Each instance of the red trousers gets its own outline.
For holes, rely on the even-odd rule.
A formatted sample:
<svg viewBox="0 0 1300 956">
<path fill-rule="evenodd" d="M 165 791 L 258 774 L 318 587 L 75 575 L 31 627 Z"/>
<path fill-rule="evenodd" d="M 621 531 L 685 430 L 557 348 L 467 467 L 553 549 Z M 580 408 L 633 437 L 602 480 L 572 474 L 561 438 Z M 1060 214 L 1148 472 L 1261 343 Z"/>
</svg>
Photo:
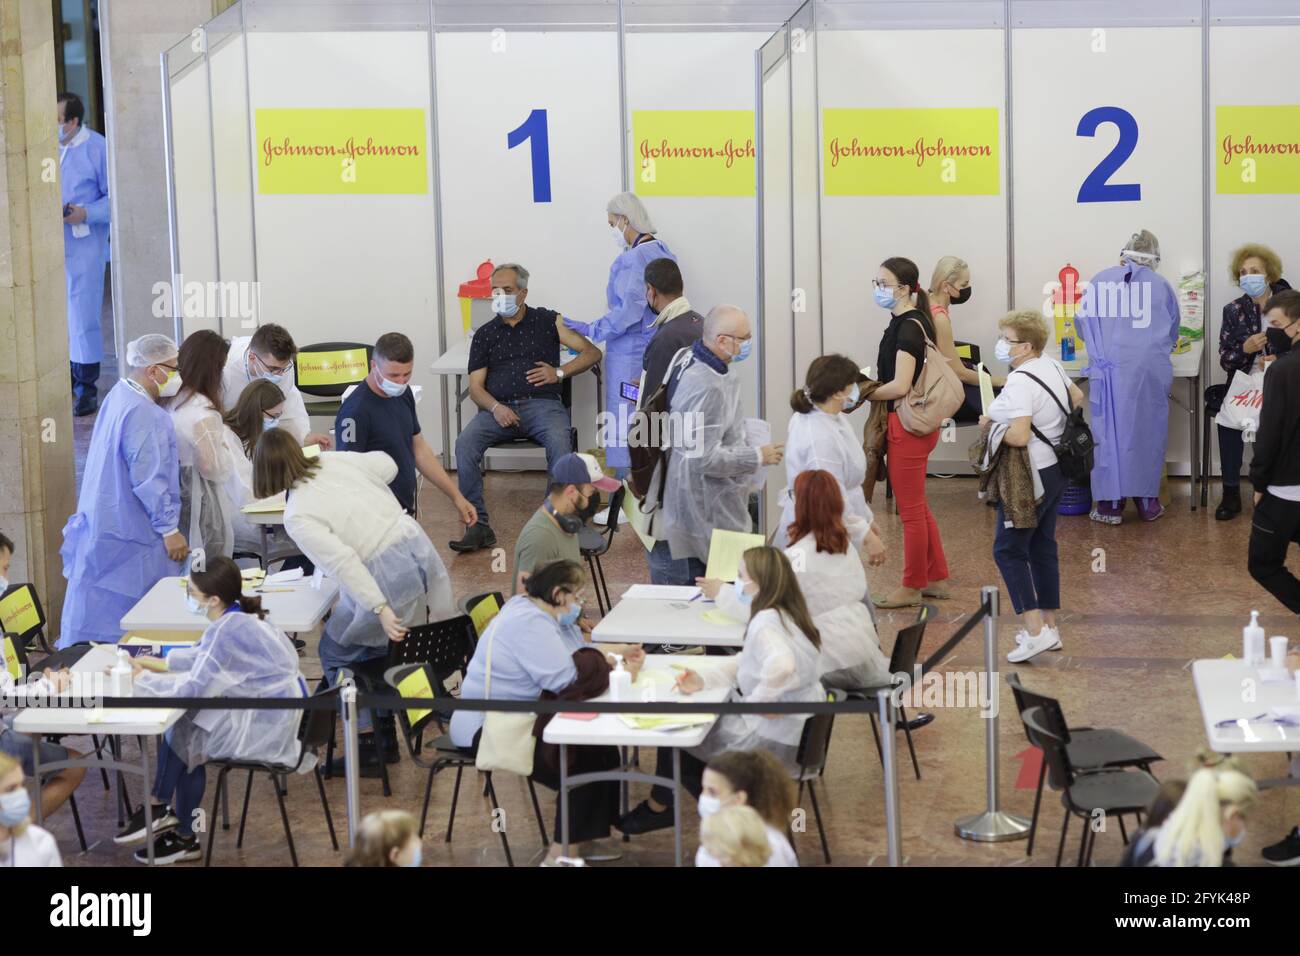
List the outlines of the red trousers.
<svg viewBox="0 0 1300 956">
<path fill-rule="evenodd" d="M 889 477 L 903 526 L 905 566 L 902 582 L 905 587 L 920 590 L 930 583 L 947 579 L 949 573 L 938 528 L 925 496 L 925 487 L 928 457 L 938 443 L 939 431 L 926 436 L 914 436 L 903 428 L 895 412 L 888 415 L 887 444 L 887 464 Z"/>
</svg>

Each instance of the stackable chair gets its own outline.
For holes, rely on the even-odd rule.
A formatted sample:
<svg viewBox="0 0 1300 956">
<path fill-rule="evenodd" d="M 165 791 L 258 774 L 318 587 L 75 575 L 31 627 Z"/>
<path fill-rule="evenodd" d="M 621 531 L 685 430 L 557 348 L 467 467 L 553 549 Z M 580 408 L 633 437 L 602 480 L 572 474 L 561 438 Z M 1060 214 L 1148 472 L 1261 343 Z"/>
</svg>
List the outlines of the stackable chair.
<svg viewBox="0 0 1300 956">
<path fill-rule="evenodd" d="M 612 603 L 600 558 L 609 551 L 617 531 L 626 490 L 626 486 L 621 486 L 611 496 L 609 500 L 607 522 L 603 528 L 584 526 L 579 533 L 580 550 L 582 557 L 586 559 L 602 616 L 612 610 Z"/>
</svg>

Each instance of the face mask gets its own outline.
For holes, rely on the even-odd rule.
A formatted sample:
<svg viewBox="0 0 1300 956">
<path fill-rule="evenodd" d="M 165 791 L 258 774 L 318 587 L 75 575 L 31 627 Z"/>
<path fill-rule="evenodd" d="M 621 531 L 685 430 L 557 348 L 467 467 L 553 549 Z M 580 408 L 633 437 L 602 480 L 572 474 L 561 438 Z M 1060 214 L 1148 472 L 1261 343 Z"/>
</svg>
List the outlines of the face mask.
<svg viewBox="0 0 1300 956">
<path fill-rule="evenodd" d="M 995 357 L 998 361 L 1009 364 L 1012 360 L 1011 351 L 1011 345 L 1004 338 L 999 338 L 995 345 Z"/>
<path fill-rule="evenodd" d="M 504 294 L 494 295 L 492 299 L 492 307 L 494 314 L 501 316 L 512 316 L 518 309 L 517 300 L 517 296 L 513 294 L 508 295 Z"/>
<path fill-rule="evenodd" d="M 701 793 L 697 802 L 699 814 L 702 819 L 709 817 L 721 809 L 722 805 L 721 800 L 717 796 Z"/>
<path fill-rule="evenodd" d="M 1234 837 L 1230 837 L 1225 834 L 1225 848 L 1230 849 L 1234 848 L 1242 843 L 1246 836 L 1246 829 L 1243 827 L 1239 834 Z"/>
<path fill-rule="evenodd" d="M 403 383 L 398 383 L 387 380 L 380 374 L 379 381 L 381 389 L 388 397 L 393 398 L 401 396 L 407 389 L 407 384 Z"/>
<path fill-rule="evenodd" d="M 586 523 L 600 511 L 600 498 L 594 491 L 593 494 L 587 497 L 586 504 L 578 508 L 576 515 Z"/>
<path fill-rule="evenodd" d="M 752 350 L 753 340 L 752 339 L 741 342 L 740 349 L 733 357 L 732 362 L 742 362 L 749 357 Z"/>
<path fill-rule="evenodd" d="M 950 303 L 954 305 L 959 305 L 964 304 L 970 299 L 971 293 L 971 287 L 969 286 L 957 292 L 959 293 L 950 299 Z"/>
<path fill-rule="evenodd" d="M 60 143 L 64 142 L 67 138 L 62 124 L 56 124 L 56 137 Z"/>
<path fill-rule="evenodd" d="M 623 229 L 619 226 L 615 224 L 610 226 L 613 241 L 620 250 L 625 250 L 627 247 L 627 242 L 624 236 Z"/>
<path fill-rule="evenodd" d="M 274 428 L 278 427 L 279 419 L 274 417 L 264 416 L 264 430 L 274 429 Z"/>
<path fill-rule="evenodd" d="M 170 371 L 167 379 L 163 385 L 159 386 L 159 397 L 164 398 L 175 396 L 179 391 L 183 383 L 181 377 L 178 372 Z"/>
<path fill-rule="evenodd" d="M 860 395 L 859 385 L 855 382 L 852 386 L 846 399 L 842 410 L 846 412 L 856 407 L 859 401 Z"/>
<path fill-rule="evenodd" d="M 9 582 L 7 578 L 8 577 L 0 576 L 0 594 L 3 594 L 9 587 Z"/>
<path fill-rule="evenodd" d="M 1266 276 L 1257 274 L 1249 274 L 1240 277 L 1239 282 L 1240 288 L 1252 297 L 1260 297 L 1268 287 Z"/>
<path fill-rule="evenodd" d="M 570 626 L 575 625 L 582 612 L 582 605 L 576 601 L 567 607 L 558 617 L 558 622 L 563 626 Z"/>
<path fill-rule="evenodd" d="M 1285 328 L 1280 328 L 1270 327 L 1265 330 L 1267 342 L 1271 350 L 1275 354 L 1280 354 L 1288 352 L 1292 349 L 1293 345 L 1291 340 Z"/>
<path fill-rule="evenodd" d="M 201 614 L 206 615 L 206 607 L 197 600 L 192 593 L 187 592 L 186 599 L 187 608 L 191 614 Z"/>
<path fill-rule="evenodd" d="M 873 293 L 874 299 L 877 305 L 886 309 L 891 309 L 897 304 L 897 300 L 890 289 L 876 287 Z"/>
<path fill-rule="evenodd" d="M 742 604 L 747 606 L 752 604 L 753 596 L 750 594 L 745 591 L 746 583 L 738 578 L 733 583 L 733 589 L 737 598 Z"/>
<path fill-rule="evenodd" d="M 25 788 L 20 786 L 18 789 L 4 794 L 0 794 L 0 824 L 8 828 L 15 827 L 23 822 L 29 816 L 31 805 L 30 796 Z"/>
<path fill-rule="evenodd" d="M 274 373 L 266 369 L 265 365 L 261 361 L 259 356 L 258 361 L 263 370 L 257 377 L 279 386 L 285 378 L 285 373 Z M 254 354 L 250 352 L 250 356 Z"/>
<path fill-rule="evenodd" d="M 403 864 L 403 867 L 410 868 L 417 868 L 421 866 L 422 860 L 422 846 L 418 845 L 417 846 L 410 862 Z"/>
</svg>

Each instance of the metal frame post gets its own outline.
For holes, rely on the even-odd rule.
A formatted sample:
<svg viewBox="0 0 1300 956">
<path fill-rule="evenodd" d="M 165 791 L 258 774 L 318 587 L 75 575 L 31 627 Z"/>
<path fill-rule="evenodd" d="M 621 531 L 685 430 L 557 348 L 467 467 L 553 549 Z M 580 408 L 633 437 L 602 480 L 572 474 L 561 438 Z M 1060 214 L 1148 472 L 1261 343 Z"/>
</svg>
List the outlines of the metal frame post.
<svg viewBox="0 0 1300 956">
<path fill-rule="evenodd" d="M 167 204 L 169 245 L 171 272 L 171 292 L 174 328 L 174 340 L 179 344 L 183 338 L 183 319 L 181 307 L 181 291 L 179 287 L 180 271 L 180 256 L 178 236 L 176 187 L 175 183 L 174 140 L 168 59 L 168 54 L 165 50 L 160 56 L 161 85 L 163 104 L 163 137 L 165 174 L 167 181 Z M 124 360 L 124 355 L 119 357 L 120 362 Z"/>
<path fill-rule="evenodd" d="M 897 710 L 893 705 L 894 688 L 877 690 L 877 701 L 879 713 L 881 751 L 884 785 L 888 866 L 901 867 L 901 838 L 899 812 L 899 786 L 895 735 Z"/>
<path fill-rule="evenodd" d="M 359 825 L 359 745 L 357 721 L 357 686 L 350 677 L 341 684 L 340 707 L 343 728 L 345 767 L 345 788 L 349 847 L 354 847 Z"/>
</svg>

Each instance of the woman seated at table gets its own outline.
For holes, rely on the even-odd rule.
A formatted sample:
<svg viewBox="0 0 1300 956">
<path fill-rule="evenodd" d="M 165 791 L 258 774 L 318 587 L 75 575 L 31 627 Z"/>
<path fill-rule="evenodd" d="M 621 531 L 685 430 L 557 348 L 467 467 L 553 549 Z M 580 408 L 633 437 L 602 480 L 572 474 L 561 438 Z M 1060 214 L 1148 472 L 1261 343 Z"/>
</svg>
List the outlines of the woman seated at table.
<svg viewBox="0 0 1300 956">
<path fill-rule="evenodd" d="M 787 835 L 797 798 L 795 784 L 778 760 L 765 750 L 723 752 L 710 760 L 702 776 L 702 789 L 698 802 L 701 819 L 705 822 L 720 810 L 737 806 L 750 806 L 757 812 L 762 820 L 771 853 L 764 865 L 770 867 L 797 867 L 798 861 Z M 696 853 L 695 863 L 696 867 L 717 867 L 723 864 L 702 844 Z"/>
<path fill-rule="evenodd" d="M 285 634 L 266 622 L 260 598 L 243 594 L 240 570 L 230 558 L 207 558 L 205 571 L 191 570 L 187 584 L 187 601 L 211 622 L 193 648 L 175 648 L 166 655 L 166 672 L 147 671 L 138 659 L 132 661 L 135 697 L 221 697 L 270 699 L 307 697 L 296 653 Z M 206 710 L 189 711 L 158 741 L 158 766 L 153 792 L 152 820 L 155 864 L 201 859 L 202 852 L 194 830 L 194 811 L 199 807 L 205 788 L 205 763 L 211 760 L 255 761 L 293 766 L 298 762 L 300 747 L 297 731 L 303 712 L 295 710 Z M 122 845 L 147 838 L 143 806 L 114 841 Z M 143 847 L 133 855 L 138 862 L 147 862 L 147 850 Z"/>
<path fill-rule="evenodd" d="M 241 509 L 259 500 L 253 492 L 253 455 L 258 440 L 265 430 L 276 427 L 284 409 L 285 398 L 279 387 L 266 379 L 256 379 L 245 387 L 232 409 L 224 414 L 224 443 L 232 466 L 226 482 L 226 492 L 234 507 L 232 519 L 236 552 L 260 552 L 261 538 L 258 527 L 250 522 Z"/>
<path fill-rule="evenodd" d="M 741 652 L 736 656 L 709 658 L 701 673 L 686 668 L 677 678 L 677 689 L 684 698 L 706 688 L 734 687 L 728 699 L 746 702 L 812 702 L 825 700 L 825 691 L 818 679 L 821 637 L 814 624 L 789 561 L 781 550 L 765 546 L 744 551 L 734 589 L 740 601 L 748 606 L 750 615 Z M 772 753 L 792 776 L 798 771 L 797 753 L 806 717 L 798 714 L 769 716 L 750 714 L 722 715 L 700 745 L 681 754 L 681 784 L 693 797 L 700 795 L 705 762 L 723 751 L 763 749 Z M 673 826 L 673 793 L 667 786 L 655 785 L 649 798 L 620 820 L 618 826 L 627 835 Z M 658 748 L 656 775 L 672 777 L 672 749 Z"/>
<path fill-rule="evenodd" d="M 0 867 L 63 867 L 57 843 L 50 833 L 30 822 L 31 799 L 25 787 L 23 770 L 17 759 L 5 753 L 0 753 Z"/>
<path fill-rule="evenodd" d="M 850 690 L 877 686 L 889 682 L 888 659 L 883 654 L 868 605 L 869 598 L 865 570 L 860 554 L 851 546 L 851 532 L 847 530 L 838 480 L 827 471 L 817 470 L 801 472 L 794 481 L 795 506 L 794 519 L 787 532 L 794 544 L 785 549 L 814 624 L 821 637 L 820 678 L 824 686 Z M 715 579 L 702 579 L 698 582 L 706 596 L 715 600 L 719 610 L 738 620 L 746 620 L 750 610 L 734 589 Z M 873 566 L 884 563 L 883 552 L 868 557 Z M 847 521 L 861 523 L 861 519 L 850 515 Z"/>
<path fill-rule="evenodd" d="M 254 494 L 261 499 L 286 492 L 284 528 L 305 556 L 340 584 L 340 598 L 325 625 L 319 644 L 319 655 L 326 682 L 335 684 L 340 669 L 387 657 L 388 640 L 403 641 L 409 626 L 456 616 L 449 573 L 421 526 L 403 509 L 388 487 L 398 473 L 394 460 L 383 452 L 324 452 L 315 460 L 306 459 L 296 438 L 282 429 L 264 431 L 254 452 Z M 378 776 L 381 756 L 369 710 L 359 713 L 361 776 Z M 383 760 L 398 760 L 395 720 L 387 715 L 384 722 Z"/>
<path fill-rule="evenodd" d="M 477 645 L 461 687 L 461 698 L 534 701 L 547 692 L 561 696 L 579 680 L 579 655 L 596 655 L 596 668 L 612 668 L 614 660 L 602 650 L 575 645 L 565 631 L 582 613 L 578 597 L 585 581 L 583 566 L 573 561 L 556 561 L 534 569 L 524 582 L 525 591 L 510 598 L 494 618 Z M 615 860 L 622 854 L 617 849 L 591 842 L 607 838 L 618 811 L 618 783 L 609 781 L 587 784 L 570 791 L 570 843 L 588 844 L 577 852 L 590 862 Z M 611 770 L 620 764 L 616 747 L 581 746 L 570 748 L 570 775 Z M 449 729 L 453 744 L 476 755 L 485 718 L 484 711 L 455 710 Z M 540 737 L 536 743 L 532 779 L 553 790 L 559 787 L 558 765 L 550 765 Z M 548 862 L 552 862 L 562 854 L 559 801 Z M 624 663 L 635 679 L 645 656 L 638 648 Z M 492 653 L 491 694 L 486 694 L 488 653 Z M 609 685 L 607 672 L 597 691 L 584 697 L 598 696 Z"/>
</svg>

